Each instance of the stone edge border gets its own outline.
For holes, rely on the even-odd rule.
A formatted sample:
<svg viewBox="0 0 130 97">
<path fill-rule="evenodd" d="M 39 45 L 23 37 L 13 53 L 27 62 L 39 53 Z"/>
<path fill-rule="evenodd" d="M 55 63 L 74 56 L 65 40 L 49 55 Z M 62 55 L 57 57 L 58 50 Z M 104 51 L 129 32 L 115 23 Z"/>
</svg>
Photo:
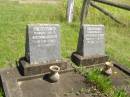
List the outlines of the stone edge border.
<svg viewBox="0 0 130 97">
<path fill-rule="evenodd" d="M 112 62 L 114 66 L 122 71 L 126 74 L 130 76 L 130 69 L 129 69 L 125 66 L 116 62 Z"/>
</svg>

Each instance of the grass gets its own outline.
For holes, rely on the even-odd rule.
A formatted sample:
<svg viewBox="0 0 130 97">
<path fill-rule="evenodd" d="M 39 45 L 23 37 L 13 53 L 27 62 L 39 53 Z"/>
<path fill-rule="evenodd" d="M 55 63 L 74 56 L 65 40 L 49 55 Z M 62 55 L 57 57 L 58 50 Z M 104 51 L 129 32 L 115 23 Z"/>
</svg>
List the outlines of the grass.
<svg viewBox="0 0 130 97">
<path fill-rule="evenodd" d="M 90 82 L 96 85 L 96 86 L 102 93 L 108 97 L 129 97 L 125 90 L 123 89 L 117 89 L 114 87 L 112 85 L 111 79 L 109 77 L 105 76 L 102 74 L 101 75 L 101 70 L 98 68 L 91 69 L 93 68 L 89 69 L 87 69 L 81 66 L 82 67 L 75 67 L 77 71 L 78 72 L 84 76 L 86 78 L 87 82 Z"/>
<path fill-rule="evenodd" d="M 115 90 L 113 96 L 111 97 L 129 97 L 126 92 L 122 89 L 118 89 L 120 90 Z"/>
<path fill-rule="evenodd" d="M 15 66 L 15 61 L 19 59 L 22 56 L 24 56 L 25 37 L 25 33 L 26 25 L 30 23 L 59 23 L 61 26 L 61 46 L 62 56 L 65 58 L 69 58 L 72 52 L 76 50 L 78 37 L 79 27 L 79 20 L 80 10 L 82 3 L 83 2 L 79 0 L 75 0 L 75 5 L 74 20 L 72 24 L 68 24 L 66 21 L 65 12 L 66 5 L 65 0 L 60 4 L 59 5 L 39 4 L 20 4 L 16 2 L 12 2 L 7 0 L 0 0 L 0 29 L 0 67 Z M 106 54 L 110 56 L 111 59 L 115 59 L 121 63 L 126 65 L 126 66 L 130 67 L 129 62 L 130 64 L 130 52 L 129 54 L 130 48 L 130 43 L 129 39 L 130 35 L 130 27 L 129 29 L 130 21 L 130 12 L 115 8 L 112 8 L 107 6 L 101 5 L 105 8 L 110 11 L 118 17 L 118 19 L 127 24 L 125 27 L 121 25 L 119 25 L 104 15 L 93 8 L 90 7 L 90 11 L 89 12 L 88 17 L 85 21 L 85 23 L 94 24 L 104 24 L 106 28 L 105 33 L 106 31 Z M 128 0 L 126 1 L 130 3 L 130 2 Z"/>
<path fill-rule="evenodd" d="M 5 97 L 4 91 L 1 89 L 0 90 L 0 97 Z"/>
</svg>

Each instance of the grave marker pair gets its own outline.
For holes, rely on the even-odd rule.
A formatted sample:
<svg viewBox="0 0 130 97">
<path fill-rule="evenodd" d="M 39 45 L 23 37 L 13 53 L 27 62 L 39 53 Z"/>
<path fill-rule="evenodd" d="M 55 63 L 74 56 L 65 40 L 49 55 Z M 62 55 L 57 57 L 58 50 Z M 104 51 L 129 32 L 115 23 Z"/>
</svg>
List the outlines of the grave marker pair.
<svg viewBox="0 0 130 97">
<path fill-rule="evenodd" d="M 73 70 L 72 66 L 67 62 L 61 58 L 60 47 L 60 26 L 57 24 L 29 24 L 27 27 L 26 38 L 25 53 L 25 57 L 20 59 L 19 61 L 18 68 L 16 68 L 16 67 L 4 70 L 1 73 L 1 78 L 2 86 L 3 86 L 6 97 L 54 97 L 58 96 L 56 94 L 61 97 L 59 93 L 59 88 L 61 93 L 64 89 L 67 90 L 71 88 L 72 88 L 71 85 L 76 88 L 78 83 L 80 87 L 82 81 L 82 79 L 84 83 L 84 79 L 80 76 L 79 75 L 69 71 Z M 83 25 L 80 31 L 79 35 L 79 39 L 78 43 L 77 50 L 76 52 L 72 54 L 72 61 L 76 63 L 76 64 L 89 65 L 105 62 L 106 60 L 104 45 L 104 26 L 102 25 Z M 47 79 L 50 77 L 49 67 L 55 65 L 59 66 L 61 70 L 60 73 L 62 72 L 60 81 L 54 84 L 50 83 L 51 82 Z M 68 86 L 64 87 L 64 84 L 68 84 Z M 56 72 L 58 69 L 55 68 Z M 79 80 L 76 79 L 81 79 Z"/>
<path fill-rule="evenodd" d="M 25 54 L 26 60 L 20 60 L 20 65 L 22 68 L 22 70 L 21 70 L 24 75 L 29 75 L 38 74 L 46 72 L 48 72 L 49 68 L 49 66 L 53 65 L 57 65 L 61 67 L 62 71 L 63 70 L 67 68 L 67 62 L 61 59 L 60 46 L 60 26 L 57 24 L 30 24 L 27 26 L 26 41 L 26 50 Z M 83 25 L 80 31 L 79 35 L 79 39 L 78 43 L 77 50 L 76 52 L 72 54 L 72 61 L 77 64 L 89 65 L 101 63 L 106 61 L 105 51 L 104 42 L 104 26 L 102 25 Z"/>
</svg>

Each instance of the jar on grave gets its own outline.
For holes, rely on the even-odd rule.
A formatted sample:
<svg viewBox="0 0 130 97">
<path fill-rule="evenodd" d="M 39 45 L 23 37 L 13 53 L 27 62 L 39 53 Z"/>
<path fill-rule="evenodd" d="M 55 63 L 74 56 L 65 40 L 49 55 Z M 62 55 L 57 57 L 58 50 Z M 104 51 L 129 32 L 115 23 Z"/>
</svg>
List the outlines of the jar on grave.
<svg viewBox="0 0 130 97">
<path fill-rule="evenodd" d="M 109 76 L 112 75 L 112 70 L 113 64 L 110 62 L 106 62 L 105 65 L 104 69 L 104 73 Z"/>
<path fill-rule="evenodd" d="M 60 72 L 60 67 L 55 65 L 51 66 L 50 66 L 49 70 L 50 68 L 50 74 L 49 78 L 52 82 L 56 82 L 60 79 L 59 70 Z"/>
</svg>

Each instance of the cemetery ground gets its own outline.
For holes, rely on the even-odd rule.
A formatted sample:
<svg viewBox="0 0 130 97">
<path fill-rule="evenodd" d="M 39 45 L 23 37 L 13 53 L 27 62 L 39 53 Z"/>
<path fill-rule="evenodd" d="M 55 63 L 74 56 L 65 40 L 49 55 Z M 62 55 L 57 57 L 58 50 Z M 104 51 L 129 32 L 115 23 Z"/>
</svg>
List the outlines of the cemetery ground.
<svg viewBox="0 0 130 97">
<path fill-rule="evenodd" d="M 68 24 L 66 20 L 66 5 L 65 0 L 63 0 L 60 4 L 56 5 L 48 4 L 20 4 L 16 1 L 2 0 L 0 0 L 0 66 L 1 68 L 6 67 L 14 67 L 16 64 L 16 60 L 17 60 L 22 56 L 24 56 L 24 53 L 26 25 L 32 23 L 57 23 L 61 25 L 61 47 L 62 55 L 65 59 L 69 59 L 72 52 L 74 52 L 76 49 L 78 37 L 79 27 L 79 21 L 80 9 L 82 4 L 82 0 L 75 0 L 75 5 L 74 20 L 72 24 Z M 85 22 L 85 23 L 96 24 L 104 24 L 105 26 L 106 48 L 106 54 L 111 58 L 109 59 L 115 60 L 122 64 L 128 68 L 130 68 L 130 40 L 129 42 L 130 36 L 130 27 L 129 29 L 130 23 L 130 12 L 119 9 L 113 8 L 107 6 L 101 5 L 105 8 L 110 11 L 118 17 L 122 22 L 126 24 L 126 26 L 120 25 L 116 23 L 99 12 L 95 9 L 91 8 L 90 9 L 88 16 Z M 93 85 L 93 87 L 98 87 L 99 90 L 103 91 L 103 93 L 108 94 L 109 94 L 111 90 L 112 92 L 112 97 L 127 97 L 125 91 L 121 90 L 114 89 L 112 88 L 110 79 L 100 74 L 99 69 L 90 70 L 84 70 L 81 66 L 77 71 L 84 75 L 86 79 L 87 79 L 91 82 L 95 83 L 97 85 Z M 77 91 L 76 94 L 81 95 L 78 93 L 82 92 L 87 91 L 83 89 Z M 126 1 L 128 5 L 129 4 L 130 4 L 129 0 L 120 0 L 125 2 Z M 1 97 L 3 97 L 3 92 L 1 92 Z M 66 93 L 65 95 L 70 95 L 71 93 L 70 94 Z M 99 79 L 96 82 L 95 79 Z M 82 68 L 82 72 L 80 71 Z M 94 91 L 98 91 L 94 89 Z"/>
</svg>

